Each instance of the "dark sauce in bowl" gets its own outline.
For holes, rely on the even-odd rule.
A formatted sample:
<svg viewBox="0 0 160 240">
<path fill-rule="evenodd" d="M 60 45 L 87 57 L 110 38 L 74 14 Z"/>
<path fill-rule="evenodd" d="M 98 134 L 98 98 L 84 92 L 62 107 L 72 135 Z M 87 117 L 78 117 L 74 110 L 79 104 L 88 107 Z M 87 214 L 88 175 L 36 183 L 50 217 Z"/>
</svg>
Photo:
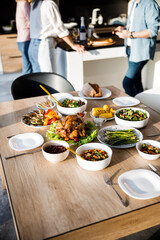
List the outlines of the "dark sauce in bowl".
<svg viewBox="0 0 160 240">
<path fill-rule="evenodd" d="M 55 154 L 62 153 L 66 151 L 66 148 L 64 146 L 60 145 L 52 145 L 48 146 L 45 150 L 44 148 L 44 151 L 51 154 Z"/>
</svg>

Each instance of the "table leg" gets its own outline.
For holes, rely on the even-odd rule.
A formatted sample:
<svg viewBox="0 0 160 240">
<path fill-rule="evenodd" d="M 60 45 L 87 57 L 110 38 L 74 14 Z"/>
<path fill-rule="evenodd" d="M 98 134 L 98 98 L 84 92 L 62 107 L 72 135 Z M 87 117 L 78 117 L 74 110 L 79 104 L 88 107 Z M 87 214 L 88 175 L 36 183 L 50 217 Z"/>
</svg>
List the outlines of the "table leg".
<svg viewBox="0 0 160 240">
<path fill-rule="evenodd" d="M 2 159 L 0 154 L 0 175 L 2 182 L 2 186 L 5 191 L 6 189 L 6 185 L 3 171 L 2 166 Z"/>
</svg>

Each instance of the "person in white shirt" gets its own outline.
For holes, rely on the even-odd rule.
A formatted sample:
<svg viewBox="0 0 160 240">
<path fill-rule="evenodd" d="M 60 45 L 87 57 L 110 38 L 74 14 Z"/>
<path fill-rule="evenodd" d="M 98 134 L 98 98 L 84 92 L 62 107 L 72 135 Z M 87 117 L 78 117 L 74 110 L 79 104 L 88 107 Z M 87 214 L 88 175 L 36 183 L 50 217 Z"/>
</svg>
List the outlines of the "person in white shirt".
<svg viewBox="0 0 160 240">
<path fill-rule="evenodd" d="M 85 50 L 84 46 L 74 43 L 71 38 L 68 31 L 62 22 L 60 13 L 57 4 L 52 0 L 33 0 L 31 5 L 30 22 L 30 36 L 31 40 L 29 48 L 29 57 L 32 64 L 33 72 L 54 72 L 54 51 L 56 44 L 56 38 L 58 37 L 63 39 L 71 48 L 79 53 L 83 53 Z"/>
</svg>

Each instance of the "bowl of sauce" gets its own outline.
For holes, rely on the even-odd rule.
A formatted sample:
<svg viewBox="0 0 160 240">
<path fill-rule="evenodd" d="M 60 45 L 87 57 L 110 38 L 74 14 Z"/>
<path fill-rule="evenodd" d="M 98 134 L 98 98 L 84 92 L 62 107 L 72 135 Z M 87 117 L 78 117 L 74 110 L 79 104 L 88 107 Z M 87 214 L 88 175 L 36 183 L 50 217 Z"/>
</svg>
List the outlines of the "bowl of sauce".
<svg viewBox="0 0 160 240">
<path fill-rule="evenodd" d="M 69 154 L 69 150 L 68 150 L 65 148 L 70 146 L 69 145 L 67 142 L 59 140 L 54 140 L 47 142 L 43 144 L 42 149 L 43 157 L 44 155 L 45 159 L 53 163 L 57 163 L 62 161 L 66 159 L 67 158 Z"/>
</svg>

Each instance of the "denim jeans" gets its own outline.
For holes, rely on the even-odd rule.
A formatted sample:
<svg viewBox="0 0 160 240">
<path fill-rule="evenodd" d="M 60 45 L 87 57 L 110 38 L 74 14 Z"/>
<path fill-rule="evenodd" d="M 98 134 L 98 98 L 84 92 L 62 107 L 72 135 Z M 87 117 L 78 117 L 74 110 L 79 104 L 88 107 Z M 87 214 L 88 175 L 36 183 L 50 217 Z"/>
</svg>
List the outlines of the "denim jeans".
<svg viewBox="0 0 160 240">
<path fill-rule="evenodd" d="M 28 74 L 32 72 L 32 67 L 31 63 L 29 59 L 28 51 L 30 43 L 30 41 L 26 41 L 24 42 L 17 42 L 18 48 L 20 51 L 22 55 L 22 73 L 24 74 Z"/>
<path fill-rule="evenodd" d="M 128 69 L 126 74 L 123 80 L 123 87 L 126 93 L 131 96 L 133 97 L 137 94 L 143 91 L 143 88 L 141 76 L 141 72 L 144 66 L 148 61 L 148 60 L 143 61 L 139 62 L 133 62 L 129 60 L 130 52 L 130 48 L 127 47 L 128 61 Z"/>
<path fill-rule="evenodd" d="M 41 72 L 41 71 L 38 59 L 39 50 L 39 46 L 41 41 L 41 39 L 31 39 L 29 49 L 29 58 L 32 65 L 33 72 Z"/>
</svg>

